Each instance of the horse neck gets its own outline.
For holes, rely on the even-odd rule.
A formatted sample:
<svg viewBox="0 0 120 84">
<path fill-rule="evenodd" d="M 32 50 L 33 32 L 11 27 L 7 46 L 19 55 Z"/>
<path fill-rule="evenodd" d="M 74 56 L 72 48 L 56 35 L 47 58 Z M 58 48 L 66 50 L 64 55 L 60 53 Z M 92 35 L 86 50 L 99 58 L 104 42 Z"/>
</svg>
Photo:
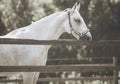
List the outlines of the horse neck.
<svg viewBox="0 0 120 84">
<path fill-rule="evenodd" d="M 65 14 L 61 15 L 61 13 L 57 14 L 59 13 L 55 14 L 54 14 L 43 19 L 39 21 L 38 21 L 31 25 L 32 29 L 33 27 L 33 31 L 36 35 L 34 36 L 36 36 L 35 39 L 44 40 L 53 40 L 58 39 L 61 34 L 64 33 L 64 29 L 62 25 L 65 19 Z"/>
</svg>

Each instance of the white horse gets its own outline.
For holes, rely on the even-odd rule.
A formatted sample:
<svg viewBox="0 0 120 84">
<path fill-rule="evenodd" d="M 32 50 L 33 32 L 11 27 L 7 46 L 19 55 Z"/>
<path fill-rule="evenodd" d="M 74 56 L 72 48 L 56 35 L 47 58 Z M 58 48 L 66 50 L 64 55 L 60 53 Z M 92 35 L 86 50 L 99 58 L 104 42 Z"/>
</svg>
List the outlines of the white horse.
<svg viewBox="0 0 120 84">
<path fill-rule="evenodd" d="M 40 20 L 28 26 L 18 29 L 15 30 L 9 33 L 4 36 L 1 36 L 0 38 L 11 38 L 28 39 L 45 40 L 54 40 L 58 39 L 61 34 L 65 32 L 69 32 L 68 33 L 73 35 L 75 38 L 85 40 L 91 40 L 92 38 L 90 32 L 85 23 L 83 19 L 79 13 L 80 5 L 80 3 L 76 3 L 71 9 L 62 11 L 60 12 L 55 13 Z M 23 65 L 31 66 L 29 65 L 36 66 L 44 66 L 46 65 L 48 49 L 51 47 L 47 45 L 10 45 L 0 45 L 0 66 L 25 66 Z M 39 74 L 39 72 L 25 72 L 21 73 L 23 77 L 23 83 L 26 84 L 36 84 Z M 17 73 L 0 73 L 0 75 L 12 75 Z"/>
</svg>

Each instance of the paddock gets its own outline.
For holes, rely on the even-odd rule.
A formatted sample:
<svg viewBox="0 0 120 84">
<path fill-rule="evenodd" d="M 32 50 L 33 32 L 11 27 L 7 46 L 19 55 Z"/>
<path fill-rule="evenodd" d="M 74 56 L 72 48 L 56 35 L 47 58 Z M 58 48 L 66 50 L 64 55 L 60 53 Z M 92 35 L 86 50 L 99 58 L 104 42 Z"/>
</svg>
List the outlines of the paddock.
<svg viewBox="0 0 120 84">
<path fill-rule="evenodd" d="M 117 59 L 118 58 L 114 56 L 111 58 L 109 58 L 113 60 L 112 61 L 110 64 L 80 64 L 64 65 L 55 65 L 39 66 L 0 66 L 0 72 L 36 72 L 47 73 L 64 72 L 70 72 L 74 71 L 79 72 L 86 72 L 91 71 L 96 72 L 101 71 L 105 72 L 103 71 L 111 71 L 115 74 L 111 77 L 88 77 L 72 78 L 40 78 L 38 81 L 38 82 L 43 81 L 67 81 L 71 80 L 76 81 L 81 80 L 83 84 L 84 84 L 84 80 L 113 80 L 114 82 L 114 84 L 118 84 L 118 81 L 120 78 L 118 75 L 118 74 L 120 70 L 120 66 L 118 66 Z M 94 46 L 92 45 L 97 46 L 120 46 L 120 42 L 119 40 L 115 40 L 109 41 L 110 40 L 104 41 L 106 40 L 102 41 L 92 41 L 88 42 L 88 41 L 71 40 L 67 39 L 66 41 L 65 39 L 59 40 L 40 40 L 24 39 L 15 39 L 5 38 L 1 38 L 0 40 L 0 44 L 5 44 L 5 45 L 9 44 L 13 45 L 17 44 L 18 45 L 77 45 L 75 46 L 81 45 Z M 21 84 L 22 80 L 20 79 L 16 79 L 14 80 L 0 80 L 0 82 L 20 82 Z M 100 57 L 97 59 L 101 59 Z M 55 59 L 58 60 L 60 59 Z M 102 59 L 104 59 L 103 57 Z M 108 57 L 107 59 L 109 59 Z M 68 60 L 70 60 L 69 58 Z"/>
</svg>

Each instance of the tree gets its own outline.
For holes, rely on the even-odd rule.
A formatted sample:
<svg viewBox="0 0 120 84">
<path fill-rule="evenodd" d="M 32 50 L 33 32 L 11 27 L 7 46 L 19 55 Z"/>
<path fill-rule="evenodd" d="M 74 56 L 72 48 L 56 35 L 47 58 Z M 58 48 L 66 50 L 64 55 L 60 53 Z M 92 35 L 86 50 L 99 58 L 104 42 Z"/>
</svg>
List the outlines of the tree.
<svg viewBox="0 0 120 84">
<path fill-rule="evenodd" d="M 2 16 L 2 12 L 0 10 L 0 35 L 4 35 L 7 31 L 5 26 L 1 18 Z"/>
<path fill-rule="evenodd" d="M 120 23 L 120 16 L 119 18 L 120 10 L 119 12 L 120 6 L 120 1 L 116 3 L 114 2 L 109 1 L 111 0 L 105 0 L 99 1 L 101 0 L 96 0 L 96 2 L 90 5 L 94 5 L 93 9 L 92 10 L 91 12 L 90 10 L 90 16 L 89 16 L 93 36 L 94 41 L 95 40 L 119 40 L 120 38 L 120 26 L 119 21 Z M 112 56 L 114 55 L 119 56 L 119 52 L 115 52 L 117 51 L 117 47 L 116 49 L 112 49 L 116 47 L 110 48 L 110 47 L 108 48 L 104 46 L 104 47 L 95 49 L 93 49 L 93 52 L 91 54 L 89 53 L 86 54 L 86 56 L 91 56 L 89 55 L 96 56 L 94 55 L 101 56 Z M 108 52 L 105 51 L 109 50 L 108 51 Z M 91 49 L 90 47 L 89 49 Z M 99 50 L 99 54 L 98 52 Z"/>
<path fill-rule="evenodd" d="M 1 6 L 0 5 L 2 15 L 1 20 L 2 18 L 3 23 L 6 27 L 6 32 L 8 32 L 17 28 L 23 27 L 30 24 L 32 20 L 32 16 L 33 17 L 31 12 L 32 10 L 32 5 L 30 4 L 32 0 L 16 0 L 18 1 L 14 0 L 8 0 L 10 1 L 6 0 L 3 0 L 0 2 Z M 1 30 L 2 32 L 4 31 L 2 30 Z"/>
<path fill-rule="evenodd" d="M 118 14 L 120 14 L 120 12 L 118 11 L 120 7 L 120 2 L 116 3 L 112 2 L 109 0 L 101 0 L 103 1 L 97 0 L 96 3 L 90 5 L 94 5 L 94 7 L 91 12 L 90 16 L 91 24 L 91 29 L 92 27 L 94 32 L 93 34 L 94 40 L 99 40 L 97 39 L 101 40 L 99 39 L 103 40 L 102 39 L 106 40 L 105 39 L 109 40 L 120 39 L 119 36 L 120 35 L 118 31 L 120 31 L 120 30 L 119 26 L 120 28 L 119 21 L 120 19 Z M 94 17 L 96 18 L 93 18 Z"/>
</svg>

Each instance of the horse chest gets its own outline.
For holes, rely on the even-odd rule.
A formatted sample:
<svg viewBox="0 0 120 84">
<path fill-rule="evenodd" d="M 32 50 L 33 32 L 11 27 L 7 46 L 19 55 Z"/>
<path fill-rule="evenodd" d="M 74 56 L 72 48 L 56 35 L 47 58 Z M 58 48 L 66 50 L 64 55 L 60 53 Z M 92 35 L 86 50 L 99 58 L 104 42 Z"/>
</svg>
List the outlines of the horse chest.
<svg viewBox="0 0 120 84">
<path fill-rule="evenodd" d="M 19 57 L 20 57 L 19 61 L 20 63 L 18 64 L 23 65 L 45 65 L 47 60 L 47 56 L 48 50 L 50 47 L 51 46 L 27 46 L 22 48 L 19 50 L 18 48 Z"/>
<path fill-rule="evenodd" d="M 7 66 L 12 65 L 14 65 L 12 66 L 17 65 L 17 60 L 15 56 L 17 56 L 17 54 L 16 50 L 12 47 L 9 46 L 11 45 L 5 45 L 7 46 L 3 45 L 0 45 L 0 65 L 9 65 Z"/>
</svg>

